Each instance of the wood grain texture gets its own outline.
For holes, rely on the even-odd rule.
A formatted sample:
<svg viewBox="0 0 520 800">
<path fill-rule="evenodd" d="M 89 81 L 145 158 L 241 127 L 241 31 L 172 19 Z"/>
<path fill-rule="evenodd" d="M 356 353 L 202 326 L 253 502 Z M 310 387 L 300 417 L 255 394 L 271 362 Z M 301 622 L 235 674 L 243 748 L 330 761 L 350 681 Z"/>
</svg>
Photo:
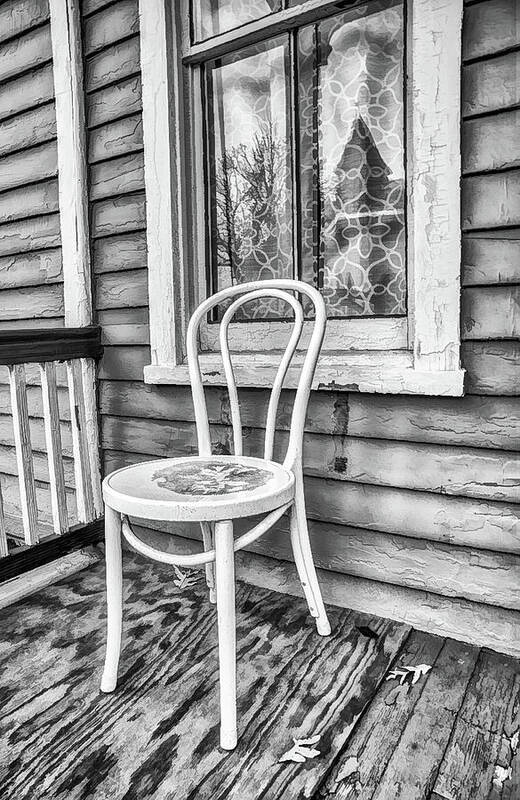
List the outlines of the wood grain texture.
<svg viewBox="0 0 520 800">
<path fill-rule="evenodd" d="M 47 0 L 8 0 L 2 3 L 0 10 L 0 41 L 4 41 L 18 36 L 27 30 L 36 26 L 40 25 L 48 20 L 49 16 L 48 4 Z"/>
<path fill-rule="evenodd" d="M 474 394 L 519 396 L 520 392 L 520 344 L 514 341 L 494 342 L 476 342 L 465 342 L 463 348 L 463 363 L 466 369 L 466 391 Z"/>
<path fill-rule="evenodd" d="M 21 76 L 10 81 L 2 87 L 0 94 L 0 120 L 18 114 L 38 105 L 51 101 L 54 97 L 54 88 L 52 66 L 47 65 Z"/>
<path fill-rule="evenodd" d="M 58 187 L 56 178 L 41 182 L 16 188 L 0 194 L 0 223 L 52 213 L 59 210 L 58 193 Z"/>
<path fill-rule="evenodd" d="M 57 161 L 57 149 L 55 140 L 0 158 L 0 191 L 4 191 L 56 176 L 58 168 Z"/>
<path fill-rule="evenodd" d="M 106 238 L 98 239 L 93 242 L 93 268 L 95 273 L 122 271 L 146 268 L 147 263 L 146 244 L 146 236 L 144 230 L 125 234 L 114 235 Z"/>
<path fill-rule="evenodd" d="M 490 170 L 508 169 L 520 166 L 520 145 L 518 141 L 517 131 L 520 124 L 520 111 L 517 109 L 481 118 L 464 120 L 462 130 L 462 165 L 463 173 L 467 173 Z"/>
<path fill-rule="evenodd" d="M 92 200 L 113 196 L 119 196 L 144 190 L 144 167 L 142 151 L 130 154 L 118 157 L 99 163 L 95 163 L 90 170 L 90 196 Z"/>
<path fill-rule="evenodd" d="M 55 104 L 51 101 L 40 106 L 0 122 L 0 155 L 5 155 L 12 151 L 22 149 L 54 139 L 56 135 Z"/>
<path fill-rule="evenodd" d="M 7 289 L 0 292 L 1 301 L 0 306 L 0 320 L 11 320 L 16 319 L 23 320 L 33 317 L 45 318 L 50 317 L 62 317 L 64 310 L 62 284 L 57 284 Z"/>
<path fill-rule="evenodd" d="M 62 281 L 62 261 L 60 248 L 48 248 L 50 249 L 29 252 L 16 255 L 0 256 L 0 285 L 4 288 L 16 288 L 24 286 L 38 286 L 42 284 L 58 283 Z"/>
<path fill-rule="evenodd" d="M 116 234 L 136 231 L 144 229 L 146 220 L 144 195 L 140 193 L 135 195 L 129 195 L 97 201 L 92 206 L 92 235 L 96 238 L 103 236 L 112 236 Z"/>
<path fill-rule="evenodd" d="M 99 126 L 123 117 L 140 111 L 142 106 L 141 89 L 141 82 L 139 76 L 128 78 L 115 84 L 99 90 L 88 95 L 86 100 L 87 110 L 87 120 L 89 127 Z"/>
<path fill-rule="evenodd" d="M 467 8 L 464 16 L 463 55 L 464 60 L 480 58 L 520 45 L 520 10 L 516 0 L 489 0 L 485 2 L 481 2 Z"/>
<path fill-rule="evenodd" d="M 100 89 L 105 86 L 119 81 L 132 75 L 136 75 L 140 71 L 139 50 L 139 37 L 135 36 L 122 42 L 118 42 L 87 59 L 85 67 L 85 82 L 86 90 L 90 92 Z"/>
<path fill-rule="evenodd" d="M 478 62 L 464 66 L 462 70 L 462 111 L 465 118 L 478 114 L 501 110 L 513 107 L 520 103 L 520 85 L 517 78 L 520 65 L 520 52 L 512 52 L 489 60 Z"/>
<path fill-rule="evenodd" d="M 52 60 L 51 43 L 49 26 L 45 25 L 18 38 L 7 42 L 0 46 L 0 83 L 16 76 L 21 72 L 35 68 Z"/>
<path fill-rule="evenodd" d="M 89 147 L 88 154 L 89 162 L 92 163 L 116 156 L 120 156 L 132 152 L 140 151 L 143 147 L 142 120 L 140 114 L 136 114 L 106 124 L 92 130 L 89 137 Z"/>
<path fill-rule="evenodd" d="M 177 798 L 242 798 L 246 779 L 249 795 L 276 798 L 291 796 L 311 797 L 406 639 L 408 627 L 336 609 L 330 610 L 336 634 L 329 639 L 317 638 L 302 602 L 239 584 L 237 603 L 238 671 L 240 738 L 237 750 L 225 755 L 218 749 L 215 610 L 207 604 L 202 582 L 181 593 L 172 583 L 170 571 L 132 557 L 126 558 L 124 588 L 128 610 L 119 686 L 115 694 L 100 698 L 96 665 L 103 656 L 104 593 L 102 564 L 46 590 L 7 613 L 1 636 L 15 642 L 8 680 L 3 683 L 4 729 L 9 756 L 3 760 L 4 785 L 8 787 L 6 799 L 28 800 L 39 785 L 51 800 L 65 790 L 70 800 L 83 796 L 87 785 L 98 799 L 114 797 L 115 764 L 117 759 L 117 797 L 134 796 L 167 800 L 174 786 Z M 321 733 L 323 757 L 305 766 L 276 763 L 291 741 L 291 735 L 309 734 L 311 728 Z M 97 754 L 96 739 L 103 735 L 102 756 L 96 756 L 98 767 L 92 772 L 92 755 L 69 745 L 90 738 L 89 749 Z M 54 746 L 45 742 L 42 729 L 52 727 L 56 714 L 67 719 L 66 729 L 53 731 Z M 37 748 L 25 748 L 17 726 L 42 745 Z M 34 681 L 23 680 L 35 657 L 40 665 Z M 60 635 L 56 636 L 54 618 L 62 619 Z M 378 638 L 365 636 L 359 629 L 370 628 Z"/>
<path fill-rule="evenodd" d="M 50 215 L 41 216 L 6 224 L 0 225 L 0 256 L 29 252 L 43 248 L 60 246 L 61 242 L 59 215 L 55 213 Z"/>
<path fill-rule="evenodd" d="M 490 340 L 497 339 L 516 339 L 520 337 L 520 286 L 506 286 L 467 288 L 463 292 L 461 324 L 462 323 L 464 339 Z"/>
<path fill-rule="evenodd" d="M 468 233 L 463 237 L 462 252 L 462 281 L 465 286 L 510 283 L 520 283 L 520 229 L 512 229 L 508 231 L 489 231 L 478 233 Z"/>
<path fill-rule="evenodd" d="M 520 170 L 511 170 L 493 174 L 465 177 L 462 184 L 463 219 L 462 224 L 464 230 L 520 225 Z"/>
<path fill-rule="evenodd" d="M 100 309 L 123 308 L 131 308 L 138 305 L 146 305 L 148 297 L 148 287 L 146 270 L 133 270 L 128 272 L 103 273 L 97 277 L 96 284 L 96 306 Z"/>
<path fill-rule="evenodd" d="M 28 545 L 37 544 L 39 537 L 37 526 L 38 514 L 37 509 L 34 476 L 33 459 L 26 393 L 25 366 L 19 364 L 9 368 L 9 374 L 11 394 L 11 407 L 13 434 L 16 456 L 21 507 L 25 542 Z"/>
<path fill-rule="evenodd" d="M 83 28 L 84 32 L 84 48 L 87 55 L 107 47 L 117 41 L 137 33 L 139 29 L 137 5 L 136 0 L 120 0 L 119 2 L 109 6 L 90 16 L 84 22 Z"/>
</svg>

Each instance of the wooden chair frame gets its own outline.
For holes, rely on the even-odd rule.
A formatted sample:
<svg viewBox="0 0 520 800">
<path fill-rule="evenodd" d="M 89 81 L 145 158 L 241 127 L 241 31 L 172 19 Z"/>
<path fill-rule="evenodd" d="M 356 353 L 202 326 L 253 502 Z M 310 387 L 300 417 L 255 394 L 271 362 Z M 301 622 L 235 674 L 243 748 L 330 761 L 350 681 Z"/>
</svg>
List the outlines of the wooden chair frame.
<svg viewBox="0 0 520 800">
<path fill-rule="evenodd" d="M 275 297 L 289 304 L 294 312 L 293 328 L 274 380 L 268 407 L 263 458 L 255 460 L 272 466 L 277 409 L 284 379 L 301 337 L 304 325 L 304 312 L 298 294 L 308 297 L 315 308 L 312 332 L 302 366 L 292 414 L 287 451 L 281 468 L 287 479 L 282 490 L 266 504 L 240 502 L 236 495 L 229 494 L 229 503 L 217 515 L 214 503 L 201 496 L 196 508 L 187 509 L 177 502 L 162 505 L 159 513 L 137 499 L 120 496 L 111 485 L 111 480 L 120 470 L 106 477 L 104 483 L 108 621 L 106 660 L 101 685 L 102 692 L 112 692 L 116 687 L 122 628 L 122 558 L 121 533 L 136 551 L 160 562 L 187 567 L 205 566 L 210 601 L 217 604 L 219 652 L 221 730 L 220 739 L 222 748 L 233 749 L 237 744 L 236 697 L 235 585 L 234 553 L 252 543 L 272 527 L 286 511 L 290 510 L 290 537 L 296 566 L 305 597 L 319 634 L 330 635 L 330 627 L 320 591 L 310 545 L 305 507 L 302 458 L 304 427 L 309 395 L 326 327 L 326 313 L 323 299 L 319 292 L 303 282 L 286 279 L 248 283 L 224 289 L 201 303 L 190 320 L 187 336 L 187 349 L 198 441 L 199 456 L 194 458 L 212 459 L 209 423 L 198 353 L 199 326 L 210 310 L 226 300 L 232 300 L 220 322 L 220 345 L 229 394 L 234 447 L 234 457 L 213 457 L 241 459 L 246 463 L 254 460 L 244 457 L 240 408 L 228 340 L 229 324 L 238 309 L 245 303 L 265 297 Z M 188 555 L 172 554 L 155 549 L 134 534 L 127 519 L 130 514 L 151 519 L 198 519 L 202 529 L 204 552 Z M 263 520 L 235 540 L 233 534 L 233 519 L 265 512 Z"/>
</svg>

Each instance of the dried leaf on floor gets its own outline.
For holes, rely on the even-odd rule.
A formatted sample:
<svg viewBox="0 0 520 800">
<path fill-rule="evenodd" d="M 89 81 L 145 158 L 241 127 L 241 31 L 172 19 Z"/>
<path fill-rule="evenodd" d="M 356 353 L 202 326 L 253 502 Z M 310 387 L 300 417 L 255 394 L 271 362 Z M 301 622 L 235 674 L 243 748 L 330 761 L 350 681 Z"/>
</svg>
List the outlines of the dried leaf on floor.
<svg viewBox="0 0 520 800">
<path fill-rule="evenodd" d="M 386 678 L 388 680 L 399 679 L 400 685 L 403 685 L 406 681 L 414 685 L 418 682 L 420 678 L 426 675 L 431 669 L 431 665 L 421 664 L 416 666 L 406 666 L 401 668 L 397 668 L 390 671 Z"/>
<path fill-rule="evenodd" d="M 305 763 L 307 759 L 313 758 L 320 754 L 320 751 L 314 748 L 313 745 L 317 744 L 320 739 L 320 734 L 312 737 L 304 739 L 297 739 L 293 738 L 293 747 L 282 755 L 279 759 L 279 763 L 290 761 L 297 763 Z"/>
<path fill-rule="evenodd" d="M 493 782 L 496 787 L 501 788 L 507 779 L 511 779 L 512 775 L 512 771 L 511 767 L 506 768 L 496 764 L 493 778 Z"/>
<path fill-rule="evenodd" d="M 520 730 L 517 730 L 510 739 L 510 744 L 513 755 L 517 755 L 516 754 L 518 750 L 520 738 Z"/>
<path fill-rule="evenodd" d="M 182 589 L 193 585 L 199 581 L 202 575 L 197 571 L 185 572 L 175 565 L 174 564 L 174 569 L 176 576 L 174 580 L 174 584 L 177 588 Z"/>
<path fill-rule="evenodd" d="M 359 768 L 359 763 L 357 757 L 353 756 L 349 756 L 344 763 L 338 773 L 335 780 L 336 783 L 339 783 L 348 779 L 354 774 L 358 772 Z"/>
</svg>

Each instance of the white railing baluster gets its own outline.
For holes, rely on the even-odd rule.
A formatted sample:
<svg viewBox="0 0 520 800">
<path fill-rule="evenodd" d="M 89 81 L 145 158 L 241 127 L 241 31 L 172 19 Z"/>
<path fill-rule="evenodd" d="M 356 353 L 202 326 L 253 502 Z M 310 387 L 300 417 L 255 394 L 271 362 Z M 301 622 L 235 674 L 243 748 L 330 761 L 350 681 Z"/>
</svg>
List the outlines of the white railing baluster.
<svg viewBox="0 0 520 800">
<path fill-rule="evenodd" d="M 87 425 L 85 409 L 82 373 L 79 359 L 66 361 L 71 420 L 74 460 L 74 468 L 76 488 L 76 497 L 78 518 L 78 522 L 89 522 L 95 518 L 91 477 L 91 471 Z"/>
<path fill-rule="evenodd" d="M 8 547 L 7 534 L 3 504 L 2 485 L 0 480 L 0 557 L 7 556 L 9 552 Z"/>
<path fill-rule="evenodd" d="M 25 368 L 23 364 L 17 364 L 9 367 L 9 376 L 11 399 L 11 406 L 18 474 L 24 533 L 24 537 L 27 544 L 36 544 L 39 539 L 37 527 L 37 518 L 38 520 L 33 465 L 33 457 L 30 434 L 28 413 Z"/>
<path fill-rule="evenodd" d="M 46 362 L 40 364 L 43 410 L 49 473 L 51 503 L 54 533 L 61 534 L 68 530 L 68 517 L 65 484 L 59 410 L 56 375 L 56 367 L 54 362 Z"/>
<path fill-rule="evenodd" d="M 101 482 L 101 471 L 99 455 L 99 436 L 97 410 L 96 385 L 96 371 L 94 359 L 88 358 L 81 358 L 81 365 L 83 384 L 83 393 L 86 424 L 87 443 L 90 463 L 90 481 L 93 499 L 94 513 L 95 518 L 103 516 L 104 510 Z"/>
</svg>

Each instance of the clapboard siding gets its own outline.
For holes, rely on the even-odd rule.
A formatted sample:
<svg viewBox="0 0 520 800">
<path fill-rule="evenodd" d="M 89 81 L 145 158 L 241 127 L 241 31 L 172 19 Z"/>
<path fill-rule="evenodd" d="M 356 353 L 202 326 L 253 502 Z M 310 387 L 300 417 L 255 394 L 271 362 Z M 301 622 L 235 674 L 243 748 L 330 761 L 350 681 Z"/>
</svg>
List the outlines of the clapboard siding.
<svg viewBox="0 0 520 800">
<path fill-rule="evenodd" d="M 62 260 L 60 248 L 49 249 L 0 257 L 0 285 L 3 289 L 27 286 L 38 286 L 42 284 L 57 283 L 62 282 Z"/>
<path fill-rule="evenodd" d="M 11 155 L 7 155 L 0 159 L 0 192 L 43 180 L 57 175 L 57 150 L 55 141 L 50 142 L 19 151 Z"/>
<path fill-rule="evenodd" d="M 52 59 L 50 29 L 49 24 L 45 26 L 4 44 L 0 46 L 0 82 L 3 82 L 24 72 L 51 61 Z"/>
<path fill-rule="evenodd" d="M 50 102 L 8 119 L 0 123 L 0 156 L 4 156 L 13 151 L 21 150 L 56 138 L 56 123 L 54 102 Z"/>
<path fill-rule="evenodd" d="M 13 116 L 50 101 L 54 99 L 54 89 L 52 65 L 47 65 L 6 82 L 2 85 L 0 93 L 0 120 Z"/>
<path fill-rule="evenodd" d="M 463 398 L 436 398 L 321 392 L 312 395 L 306 426 L 305 468 L 308 509 L 318 562 L 325 570 L 349 575 L 353 586 L 361 586 L 367 603 L 372 587 L 378 612 L 409 621 L 413 616 L 413 601 L 432 609 L 433 624 L 443 631 L 449 618 L 453 630 L 461 613 L 483 620 L 487 609 L 500 608 L 505 615 L 519 612 L 518 573 L 520 554 L 520 413 L 517 400 L 520 387 L 519 295 L 520 275 L 520 148 L 517 132 L 520 101 L 517 4 L 511 0 L 490 0 L 466 5 L 464 25 L 463 109 L 462 306 L 462 359 L 467 375 Z M 106 470 L 141 459 L 196 452 L 196 442 L 189 388 L 143 385 L 143 367 L 150 363 L 149 332 L 146 304 L 146 223 L 142 171 L 141 86 L 138 72 L 137 1 L 84 0 L 90 173 L 95 294 L 106 349 L 99 369 L 103 448 Z M 246 451 L 259 450 L 268 398 L 263 391 L 246 390 L 243 399 Z M 231 445 L 229 402 L 224 390 L 213 388 L 207 393 L 214 441 L 223 451 Z M 289 559 L 286 535 L 275 534 L 257 545 L 258 552 Z M 282 395 L 277 448 L 286 444 L 293 392 Z M 464 636 L 471 636 L 471 625 L 464 624 Z"/>
<path fill-rule="evenodd" d="M 0 43 L 19 36 L 29 29 L 33 28 L 46 22 L 49 18 L 48 0 L 8 0 L 0 5 Z"/>
</svg>

